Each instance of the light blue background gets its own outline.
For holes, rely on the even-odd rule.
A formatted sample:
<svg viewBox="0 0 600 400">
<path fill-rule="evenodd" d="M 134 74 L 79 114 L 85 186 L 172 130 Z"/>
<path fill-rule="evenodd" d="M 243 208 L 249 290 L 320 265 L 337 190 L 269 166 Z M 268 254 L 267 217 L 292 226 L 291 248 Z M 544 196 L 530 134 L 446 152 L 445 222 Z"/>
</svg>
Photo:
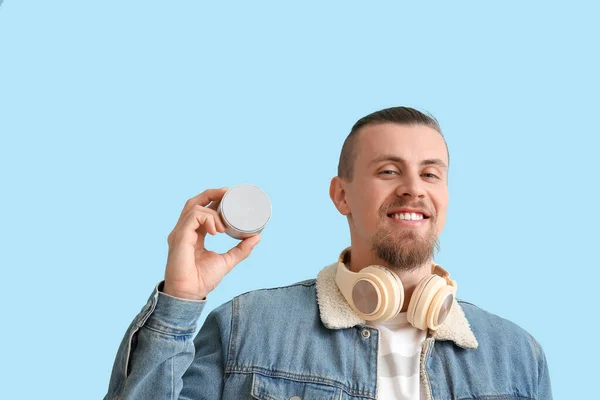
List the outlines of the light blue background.
<svg viewBox="0 0 600 400">
<path fill-rule="evenodd" d="M 241 292 L 312 278 L 349 243 L 347 223 L 328 198 L 329 181 L 335 174 L 341 145 L 353 123 L 365 114 L 392 105 L 407 105 L 430 111 L 440 120 L 451 152 L 449 215 L 437 259 L 459 283 L 459 296 L 522 326 L 542 343 L 548 359 L 556 399 L 588 398 L 595 389 L 599 351 L 596 343 L 597 227 L 599 65 L 598 56 L 598 8 L 591 2 L 441 2 L 418 6 L 407 2 L 209 3 L 196 1 L 7 1 L 0 8 L 0 127 L 2 314 L 3 398 L 99 399 L 105 394 L 114 357 L 125 330 L 164 273 L 168 237 L 186 200 L 208 188 L 253 183 L 267 191 L 273 204 L 273 216 L 252 256 L 235 269 L 210 296 L 206 313 Z M 237 242 L 223 235 L 208 239 L 209 247 L 223 252 Z"/>
</svg>

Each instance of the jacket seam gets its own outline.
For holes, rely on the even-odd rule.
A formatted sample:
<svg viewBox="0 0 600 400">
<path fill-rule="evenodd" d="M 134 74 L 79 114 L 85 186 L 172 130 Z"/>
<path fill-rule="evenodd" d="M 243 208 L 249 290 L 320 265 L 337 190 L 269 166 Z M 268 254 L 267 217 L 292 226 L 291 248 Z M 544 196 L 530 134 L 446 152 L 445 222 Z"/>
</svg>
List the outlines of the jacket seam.
<svg viewBox="0 0 600 400">
<path fill-rule="evenodd" d="M 476 400 L 481 399 L 502 400 L 534 400 L 536 399 L 530 397 L 516 396 L 505 394 L 501 394 L 497 395 L 489 395 L 477 396 L 476 398 L 470 397 L 462 397 L 457 400 Z"/>
<path fill-rule="evenodd" d="M 172 357 L 170 361 L 171 361 L 171 400 L 174 400 L 175 396 L 175 392 L 174 373 L 174 357 Z"/>
<path fill-rule="evenodd" d="M 237 329 L 237 318 L 238 300 L 236 296 L 231 303 L 232 310 L 231 311 L 232 315 L 231 318 L 230 331 L 227 356 L 226 368 L 230 368 L 230 364 L 232 363 L 233 358 L 232 354 L 235 352 L 235 346 L 234 342 Z"/>
<path fill-rule="evenodd" d="M 356 380 L 357 372 L 357 356 L 359 341 L 358 337 L 361 335 L 354 335 L 354 340 L 353 369 L 353 373 L 352 378 L 354 382 Z"/>
<path fill-rule="evenodd" d="M 365 392 L 349 388 L 344 384 L 336 380 L 310 375 L 305 375 L 295 374 L 278 370 L 266 369 L 258 367 L 228 367 L 225 372 L 227 374 L 237 373 L 250 374 L 258 373 L 258 374 L 273 378 L 283 378 L 305 383 L 312 383 L 323 384 L 338 388 L 351 395 L 355 395 L 375 399 L 375 394 L 368 391 Z"/>
<path fill-rule="evenodd" d="M 262 390 L 258 385 L 256 377 L 257 374 L 254 374 L 252 385 L 252 394 L 256 393 L 256 394 L 264 397 L 268 399 L 277 400 L 277 399 L 273 397 L 268 393 Z M 334 395 L 339 391 L 340 396 L 339 399 L 341 399 L 344 392 L 342 388 L 336 385 L 326 384 L 322 384 L 320 385 L 326 386 L 330 388 L 334 391 Z M 272 376 L 260 373 L 258 375 L 264 376 L 268 378 L 273 378 Z M 307 383 L 304 381 L 299 381 L 302 383 Z M 308 383 L 314 384 L 312 381 Z M 321 384 L 317 383 L 315 384 Z"/>
<path fill-rule="evenodd" d="M 123 379 L 120 386 L 118 390 L 118 393 L 122 393 L 124 389 L 125 383 L 128 377 L 128 371 L 130 362 L 131 354 L 131 345 L 132 347 L 134 335 L 138 332 L 140 328 L 136 326 L 131 332 L 129 335 L 127 345 L 127 351 L 124 365 L 123 378 Z"/>
<path fill-rule="evenodd" d="M 375 352 L 375 361 L 376 359 L 375 366 L 376 373 L 375 375 L 376 379 L 375 380 L 375 392 L 377 395 L 380 388 L 379 385 L 379 355 L 381 338 L 379 329 L 375 328 L 370 328 L 376 331 L 377 339 L 376 347 Z"/>
<path fill-rule="evenodd" d="M 316 285 L 316 281 L 315 279 L 311 279 L 309 280 L 303 281 L 295 283 L 289 285 L 267 288 L 263 288 L 251 290 L 240 294 L 235 297 L 235 299 L 237 299 L 248 294 L 251 294 L 264 291 L 271 291 L 283 289 L 291 288 L 299 286 L 309 287 L 314 286 Z"/>
<path fill-rule="evenodd" d="M 432 352 L 435 345 L 435 339 L 431 338 L 427 338 L 424 343 L 425 353 L 421 359 L 421 363 L 420 367 L 423 373 L 426 386 L 426 397 L 429 399 L 433 399 L 433 393 L 431 385 L 431 380 L 429 374 L 427 370 L 427 362 L 430 357 Z"/>
<path fill-rule="evenodd" d="M 184 336 L 190 336 L 194 334 L 195 328 L 184 329 L 173 327 L 166 325 L 154 322 L 155 323 L 149 323 L 143 326 L 143 327 L 152 331 L 171 336 L 177 336 L 175 337 Z M 161 328 L 164 328 L 168 330 L 162 330 Z"/>
</svg>

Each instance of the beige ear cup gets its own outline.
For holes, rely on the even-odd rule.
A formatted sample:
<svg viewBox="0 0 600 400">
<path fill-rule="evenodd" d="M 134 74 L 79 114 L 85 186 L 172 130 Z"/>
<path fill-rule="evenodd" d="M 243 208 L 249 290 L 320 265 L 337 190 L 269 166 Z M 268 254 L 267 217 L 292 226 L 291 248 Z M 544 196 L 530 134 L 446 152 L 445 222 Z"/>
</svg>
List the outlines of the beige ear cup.
<svg viewBox="0 0 600 400">
<path fill-rule="evenodd" d="M 393 318 L 398 314 L 401 309 L 404 298 L 404 291 L 401 283 L 397 276 L 381 266 L 369 266 L 356 273 L 349 271 L 345 265 L 340 262 L 337 269 L 336 276 L 336 282 L 338 287 L 355 313 L 365 320 L 374 321 L 381 321 Z M 370 298 L 369 312 L 360 304 L 366 292 Z"/>
<path fill-rule="evenodd" d="M 438 328 L 446 317 L 449 310 L 448 303 L 449 301 L 451 307 L 454 296 L 453 289 L 447 284 L 447 280 L 437 275 L 429 275 L 421 280 L 415 289 L 411 297 L 407 311 L 407 319 L 413 326 L 422 330 L 432 329 L 434 330 Z M 448 300 L 448 295 L 452 297 Z"/>
<path fill-rule="evenodd" d="M 453 304 L 455 295 L 453 288 L 449 286 L 445 286 L 437 292 L 432 301 L 427 314 L 427 326 L 433 330 L 437 330 L 447 317 Z"/>
<path fill-rule="evenodd" d="M 383 285 L 378 277 L 373 275 L 368 275 L 360 273 L 354 273 L 348 270 L 344 263 L 340 262 L 337 268 L 335 280 L 339 289 L 349 305 L 359 315 L 372 315 L 380 310 L 383 297 L 381 291 Z M 366 294 L 370 297 L 375 296 L 375 301 L 369 304 L 371 310 L 365 310 L 361 305 L 354 302 L 355 295 L 362 295 Z"/>
<path fill-rule="evenodd" d="M 404 291 L 402 283 L 396 275 L 384 267 L 374 265 L 365 268 L 360 272 L 377 276 L 380 280 L 382 287 L 381 292 L 383 293 L 382 300 L 382 306 L 378 312 L 364 319 L 376 322 L 385 321 L 394 318 L 401 311 L 404 300 Z"/>
</svg>

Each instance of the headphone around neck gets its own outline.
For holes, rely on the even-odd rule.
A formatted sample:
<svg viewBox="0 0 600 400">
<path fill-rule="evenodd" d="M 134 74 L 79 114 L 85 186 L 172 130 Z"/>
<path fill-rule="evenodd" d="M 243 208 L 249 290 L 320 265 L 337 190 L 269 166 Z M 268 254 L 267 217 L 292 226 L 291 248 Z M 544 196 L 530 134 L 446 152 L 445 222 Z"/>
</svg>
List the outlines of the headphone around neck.
<svg viewBox="0 0 600 400">
<path fill-rule="evenodd" d="M 392 319 L 398 315 L 404 303 L 404 290 L 402 282 L 396 273 L 380 265 L 369 265 L 357 273 L 350 271 L 344 264 L 350 260 L 350 246 L 340 254 L 335 280 L 338 287 L 346 300 L 355 313 L 364 320 L 380 322 Z M 431 274 L 423 278 L 416 287 L 410 299 L 407 311 L 407 320 L 413 326 L 422 330 L 436 330 L 444 321 L 448 315 L 456 296 L 457 286 L 456 282 L 451 279 L 449 273 L 436 263 L 432 263 L 432 269 Z"/>
</svg>

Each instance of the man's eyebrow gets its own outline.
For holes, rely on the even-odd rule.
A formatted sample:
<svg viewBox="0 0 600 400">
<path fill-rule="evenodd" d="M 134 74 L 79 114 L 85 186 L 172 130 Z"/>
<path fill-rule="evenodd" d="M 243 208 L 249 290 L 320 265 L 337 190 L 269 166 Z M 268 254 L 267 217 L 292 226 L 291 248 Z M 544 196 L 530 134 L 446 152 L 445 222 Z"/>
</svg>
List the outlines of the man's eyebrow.
<svg viewBox="0 0 600 400">
<path fill-rule="evenodd" d="M 400 157 L 392 155 L 382 155 L 369 162 L 369 166 L 385 161 L 400 163 L 405 163 L 404 159 Z M 428 159 L 424 160 L 419 164 L 422 166 L 435 165 L 447 169 L 447 166 L 441 159 L 435 158 L 433 159 Z"/>
<path fill-rule="evenodd" d="M 446 169 L 448 168 L 446 164 L 440 159 L 436 159 L 438 158 L 434 159 L 427 159 L 422 161 L 421 164 L 422 165 L 424 166 L 429 165 L 435 165 Z"/>
</svg>

